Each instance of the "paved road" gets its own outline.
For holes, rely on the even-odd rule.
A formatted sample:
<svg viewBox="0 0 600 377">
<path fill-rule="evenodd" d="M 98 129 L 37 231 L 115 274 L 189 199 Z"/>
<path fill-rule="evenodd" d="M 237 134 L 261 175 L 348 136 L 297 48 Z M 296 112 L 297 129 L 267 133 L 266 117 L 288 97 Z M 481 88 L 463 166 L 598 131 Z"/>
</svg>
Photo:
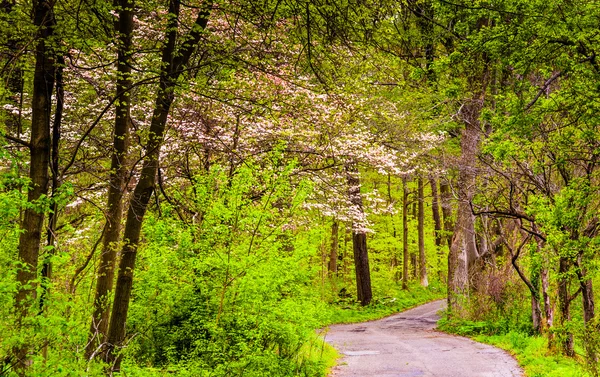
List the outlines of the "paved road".
<svg viewBox="0 0 600 377">
<path fill-rule="evenodd" d="M 325 339 L 340 351 L 343 357 L 330 375 L 334 377 L 515 377 L 523 375 L 515 360 L 506 352 L 491 346 L 478 343 L 466 338 L 446 334 L 434 331 L 438 318 L 438 312 L 445 307 L 445 300 L 440 300 L 376 321 L 347 325 L 335 325 L 330 327 Z"/>
</svg>

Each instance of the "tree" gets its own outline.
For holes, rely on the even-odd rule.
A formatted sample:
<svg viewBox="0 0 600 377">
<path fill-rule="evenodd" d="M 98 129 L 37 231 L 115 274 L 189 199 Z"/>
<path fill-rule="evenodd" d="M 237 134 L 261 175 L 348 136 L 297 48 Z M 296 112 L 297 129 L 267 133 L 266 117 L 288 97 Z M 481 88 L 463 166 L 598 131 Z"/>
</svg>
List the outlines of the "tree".
<svg viewBox="0 0 600 377">
<path fill-rule="evenodd" d="M 110 308 L 108 300 L 113 287 L 114 279 L 114 270 L 117 259 L 117 250 L 121 229 L 123 198 L 128 177 L 128 168 L 126 163 L 129 133 L 131 101 L 132 97 L 130 92 L 132 85 L 131 75 L 132 63 L 132 50 L 134 1 L 122 0 L 117 6 L 118 18 L 114 24 L 118 48 L 115 117 L 113 144 L 107 203 L 106 223 L 102 238 L 102 247 L 95 292 L 94 307 L 90 329 L 90 338 L 86 347 L 86 357 L 89 359 L 102 350 L 97 348 L 103 346 L 108 331 Z"/>
<path fill-rule="evenodd" d="M 19 327 L 23 325 L 22 321 L 30 314 L 31 307 L 35 304 L 37 271 L 45 209 L 44 198 L 48 191 L 50 144 L 51 146 L 50 129 L 52 94 L 54 89 L 55 73 L 55 48 L 52 43 L 52 37 L 54 33 L 55 22 L 52 3 L 45 1 L 36 1 L 33 5 L 33 23 L 38 29 L 36 37 L 35 59 L 36 63 L 34 73 L 32 103 L 31 137 L 28 144 L 30 157 L 30 169 L 29 174 L 30 184 L 27 201 L 31 204 L 25 211 L 22 224 L 22 231 L 19 241 L 19 259 L 22 265 L 17 274 L 17 280 L 20 285 L 16 297 L 15 304 L 19 317 Z M 28 362 L 28 348 L 26 344 L 15 350 L 16 368 L 22 373 Z"/>
<path fill-rule="evenodd" d="M 178 19 L 181 5 L 179 0 L 170 0 L 169 5 L 169 14 L 172 15 L 167 26 L 164 45 L 161 59 L 163 66 L 160 77 L 160 82 L 152 117 L 141 174 L 130 199 L 123 237 L 123 245 L 109 327 L 107 361 L 113 365 L 113 370 L 119 370 L 119 361 L 117 357 L 115 347 L 121 345 L 125 337 L 125 326 L 133 282 L 133 275 L 144 215 L 154 190 L 160 152 L 168 115 L 175 96 L 176 85 L 179 78 L 188 64 L 193 53 L 196 48 L 207 25 L 212 3 L 203 4 L 194 24 L 188 34 L 181 37 L 182 43 L 178 48 L 176 44 L 179 34 L 179 24 Z"/>
</svg>

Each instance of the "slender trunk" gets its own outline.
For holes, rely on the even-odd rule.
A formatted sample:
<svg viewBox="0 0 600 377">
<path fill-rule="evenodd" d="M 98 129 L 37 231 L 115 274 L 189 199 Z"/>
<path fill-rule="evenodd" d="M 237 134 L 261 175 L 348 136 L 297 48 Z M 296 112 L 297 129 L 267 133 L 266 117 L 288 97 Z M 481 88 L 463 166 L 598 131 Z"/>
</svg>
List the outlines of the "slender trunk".
<svg viewBox="0 0 600 377">
<path fill-rule="evenodd" d="M 592 376 L 598 376 L 597 363 L 597 329 L 593 322 L 594 322 L 595 312 L 595 306 L 592 280 L 587 275 L 587 270 L 582 264 L 582 253 L 580 252 L 577 259 L 576 269 L 581 290 L 583 311 L 584 327 L 584 346 L 586 353 L 587 364 L 590 369 Z"/>
<path fill-rule="evenodd" d="M 35 67 L 33 81 L 31 135 L 29 144 L 30 156 L 29 172 L 30 184 L 27 201 L 30 204 L 25 211 L 23 221 L 21 225 L 22 231 L 19 239 L 18 256 L 21 265 L 17 273 L 18 289 L 15 300 L 15 306 L 18 318 L 17 328 L 21 328 L 26 317 L 36 298 L 36 283 L 41 237 L 43 228 L 44 210 L 37 201 L 43 196 L 47 194 L 49 177 L 50 135 L 51 100 L 55 77 L 55 63 L 50 40 L 53 34 L 55 22 L 52 7 L 54 3 L 49 1 L 34 1 L 33 9 L 34 23 L 38 30 L 37 35 L 38 40 L 35 49 Z M 15 348 L 14 353 L 16 369 L 21 375 L 29 363 L 28 356 L 28 343 Z"/>
<path fill-rule="evenodd" d="M 115 119 L 111 165 L 111 169 L 107 199 L 106 224 L 102 245 L 102 250 L 99 263 L 94 302 L 94 308 L 90 328 L 90 333 L 85 354 L 88 360 L 96 354 L 104 352 L 102 345 L 105 341 L 108 330 L 110 309 L 109 298 L 113 288 L 114 276 L 123 209 L 123 197 L 126 185 L 127 175 L 127 168 L 125 161 L 127 155 L 131 98 L 129 91 L 131 84 L 131 64 L 134 0 L 118 0 L 118 6 L 119 17 L 115 25 L 115 30 L 118 37 L 118 49 L 116 95 L 118 99 L 115 108 Z"/>
<path fill-rule="evenodd" d="M 439 203 L 439 198 L 437 186 L 437 182 L 435 178 L 429 178 L 429 181 L 432 192 L 432 214 L 434 223 L 435 241 L 437 252 L 438 278 L 441 282 L 445 281 L 445 278 L 442 266 L 443 264 L 443 256 L 444 254 L 442 248 L 443 242 L 442 227 L 442 223 L 440 214 Z"/>
<path fill-rule="evenodd" d="M 567 322 L 571 320 L 570 311 L 570 306 L 571 298 L 568 291 L 568 281 L 569 279 L 567 275 L 570 268 L 570 262 L 565 258 L 561 257 L 559 261 L 558 299 L 558 303 L 560 312 L 560 316 L 559 320 L 563 333 L 560 340 L 560 347 L 563 354 L 570 357 L 574 356 L 573 339 L 573 333 L 565 329 Z"/>
<path fill-rule="evenodd" d="M 362 197 L 360 190 L 360 182 L 358 170 L 354 164 L 348 164 L 346 167 L 346 174 L 348 186 L 348 191 L 350 202 L 354 208 L 352 209 L 360 215 L 361 219 L 353 219 L 352 230 L 353 251 L 354 255 L 357 290 L 357 296 L 362 306 L 368 305 L 371 301 L 372 297 L 372 293 L 369 264 L 366 234 L 363 223 L 360 222 L 364 216 Z"/>
<path fill-rule="evenodd" d="M 512 266 L 529 290 L 531 295 L 532 323 L 533 330 L 538 335 L 541 331 L 542 317 L 540 305 L 539 286 L 538 278 L 535 273 L 535 269 L 531 279 L 527 278 L 519 266 L 518 259 L 523 248 L 531 238 L 527 237 L 522 242 L 520 246 L 516 250 L 509 244 L 507 240 L 504 241 L 510 253 Z"/>
<path fill-rule="evenodd" d="M 445 180 L 440 180 L 440 186 L 441 206 L 443 218 L 443 228 L 444 234 L 443 238 L 447 244 L 449 250 L 451 249 L 452 243 L 452 238 L 450 235 L 453 231 L 454 225 L 453 220 L 451 199 L 452 199 L 449 183 Z"/>
<path fill-rule="evenodd" d="M 328 268 L 329 272 L 333 274 L 337 274 L 337 263 L 339 244 L 339 223 L 335 218 L 332 223 L 331 232 L 331 247 L 330 251 Z"/>
<path fill-rule="evenodd" d="M 51 209 L 48 216 L 47 237 L 46 236 L 48 249 L 45 256 L 41 272 L 42 280 L 42 291 L 40 295 L 40 312 L 43 312 L 44 308 L 45 302 L 49 293 L 49 286 L 52 276 L 52 265 L 51 260 L 53 255 L 55 255 L 55 239 L 58 214 L 58 204 L 56 198 L 60 184 L 59 177 L 59 155 L 60 133 L 64 103 L 63 71 L 64 61 L 64 57 L 57 57 L 58 65 L 56 71 L 56 107 L 54 119 L 52 126 L 51 151 L 51 158 L 50 167 L 52 179 L 51 180 Z"/>
<path fill-rule="evenodd" d="M 162 52 L 162 70 L 146 148 L 146 154 L 144 158 L 140 177 L 130 200 L 123 236 L 123 245 L 121 258 L 110 319 L 110 323 L 107 338 L 107 345 L 106 360 L 112 364 L 111 371 L 118 371 L 120 367 L 120 361 L 115 352 L 116 348 L 122 346 L 125 339 L 125 329 L 133 282 L 133 276 L 143 220 L 149 202 L 154 190 L 155 179 L 157 174 L 160 147 L 162 143 L 168 115 L 174 99 L 174 90 L 178 79 L 196 47 L 207 24 L 212 4 L 210 0 L 198 14 L 195 24 L 182 39 L 186 42 L 177 50 L 175 45 L 178 32 L 178 18 L 180 7 L 180 0 L 171 0 L 169 4 L 169 23 L 166 30 L 165 45 Z"/>
<path fill-rule="evenodd" d="M 418 179 L 418 234 L 419 256 L 419 265 L 420 281 L 422 286 L 426 288 L 429 284 L 428 282 L 427 269 L 427 263 L 425 251 L 424 238 L 424 184 L 423 180 L 420 176 Z"/>
<path fill-rule="evenodd" d="M 403 176 L 402 180 L 403 184 L 403 210 L 402 214 L 403 224 L 403 263 L 402 286 L 403 289 L 408 289 L 409 254 L 408 245 L 408 193 L 407 178 Z"/>
<path fill-rule="evenodd" d="M 398 263 L 398 259 L 397 250 L 392 246 L 391 254 L 391 258 L 390 265 L 394 273 L 394 277 L 395 281 L 398 281 L 398 273 L 397 269 Z M 392 175 L 388 174 L 387 185 L 387 191 L 388 199 L 387 204 L 390 209 L 393 204 L 392 191 L 391 176 Z M 392 227 L 392 237 L 395 239 L 397 236 L 397 232 L 396 225 L 394 219 L 394 215 L 391 211 L 389 215 L 390 216 L 390 220 Z"/>
</svg>

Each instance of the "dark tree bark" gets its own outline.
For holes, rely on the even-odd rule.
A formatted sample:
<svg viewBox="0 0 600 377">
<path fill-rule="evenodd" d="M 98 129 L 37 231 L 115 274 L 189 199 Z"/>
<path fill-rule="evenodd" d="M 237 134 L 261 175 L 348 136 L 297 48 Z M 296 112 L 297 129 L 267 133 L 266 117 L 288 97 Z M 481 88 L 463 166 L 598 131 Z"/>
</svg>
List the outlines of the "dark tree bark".
<svg viewBox="0 0 600 377">
<path fill-rule="evenodd" d="M 580 252 L 576 261 L 576 272 L 580 287 L 582 299 L 583 315 L 585 330 L 583 342 L 586 353 L 588 368 L 589 366 L 592 376 L 598 376 L 597 363 L 597 352 L 594 338 L 596 337 L 597 328 L 592 324 L 595 316 L 595 306 L 592 280 L 587 275 L 587 270 L 582 264 L 582 252 Z"/>
<path fill-rule="evenodd" d="M 44 195 L 48 193 L 50 145 L 50 126 L 52 98 L 55 78 L 55 65 L 53 49 L 50 40 L 54 31 L 55 22 L 53 12 L 53 2 L 47 1 L 34 1 L 33 8 L 34 25 L 39 29 L 36 36 L 37 40 L 35 51 L 35 66 L 33 82 L 32 105 L 31 138 L 29 143 L 30 157 L 30 165 L 29 176 L 31 183 L 28 193 L 28 201 L 31 205 L 25 210 L 18 249 L 19 260 L 22 264 L 17 274 L 18 290 L 16 295 L 15 306 L 19 320 L 18 326 L 22 326 L 22 319 L 27 316 L 36 298 L 36 283 L 41 237 L 43 228 L 44 210 L 37 202 Z M 21 374 L 28 364 L 28 344 L 17 348 L 14 353 L 16 370 Z"/>
<path fill-rule="evenodd" d="M 408 239 L 408 198 L 409 194 L 407 182 L 407 178 L 403 176 L 402 180 L 403 184 L 403 210 L 402 214 L 403 224 L 403 265 L 402 284 L 402 288 L 406 290 L 408 287 L 409 260 Z"/>
<path fill-rule="evenodd" d="M 372 293 L 369 264 L 366 233 L 360 221 L 353 220 L 352 229 L 353 250 L 355 262 L 355 267 L 357 290 L 357 297 L 363 307 L 367 305 L 372 301 Z M 364 215 L 362 196 L 360 192 L 360 182 L 358 168 L 351 163 L 346 165 L 346 174 L 348 186 L 348 192 L 350 201 L 354 208 L 360 213 Z"/>
<path fill-rule="evenodd" d="M 567 275 L 571 266 L 567 258 L 560 257 L 559 262 L 558 294 L 558 300 L 560 316 L 559 320 L 560 326 L 564 328 L 567 322 L 571 320 L 570 307 L 571 299 L 568 288 L 569 277 Z M 563 354 L 570 357 L 574 356 L 573 334 L 571 332 L 565 331 L 562 337 L 560 347 Z"/>
<path fill-rule="evenodd" d="M 541 333 L 542 319 L 542 315 L 540 301 L 539 287 L 536 286 L 534 279 L 528 279 L 522 271 L 518 263 L 518 259 L 523 248 L 531 238 L 527 236 L 516 249 L 504 238 L 504 242 L 511 256 L 511 263 L 514 269 L 530 291 L 531 298 L 532 318 L 532 324 L 534 332 L 537 334 Z"/>
<path fill-rule="evenodd" d="M 420 176 L 418 179 L 418 235 L 419 257 L 419 271 L 421 286 L 426 287 L 430 284 L 428 282 L 427 269 L 427 264 L 425 251 L 424 238 L 424 184 L 423 180 Z"/>
<path fill-rule="evenodd" d="M 178 32 L 178 18 L 180 7 L 180 0 L 171 0 L 169 4 L 169 21 L 167 28 L 164 48 L 162 52 L 162 70 L 147 142 L 145 148 L 146 154 L 143 160 L 141 175 L 130 200 L 123 236 L 123 244 L 110 320 L 109 331 L 107 337 L 107 348 L 106 359 L 111 365 L 112 371 L 118 371 L 120 367 L 120 360 L 115 352 L 117 348 L 122 346 L 125 336 L 125 329 L 133 282 L 133 275 L 143 220 L 150 199 L 154 191 L 158 165 L 160 147 L 162 143 L 168 115 L 174 99 L 176 83 L 198 44 L 202 33 L 206 27 L 213 2 L 208 1 L 200 11 L 194 25 L 186 36 L 182 38 L 183 42 L 178 50 L 176 44 Z"/>
<path fill-rule="evenodd" d="M 55 239 L 58 214 L 58 204 L 56 198 L 60 186 L 59 167 L 59 153 L 60 135 L 64 103 L 63 68 L 65 63 L 63 56 L 57 57 L 58 65 L 56 69 L 56 108 L 52 128 L 50 169 L 51 173 L 51 210 L 48 216 L 47 235 L 47 242 L 48 250 L 44 260 L 41 272 L 42 278 L 42 290 L 40 298 L 40 313 L 44 310 L 45 301 L 47 298 L 49 288 L 49 284 L 52 277 L 52 268 L 51 259 L 55 252 Z"/>
<path fill-rule="evenodd" d="M 119 0 L 117 4 L 119 17 L 115 24 L 118 48 L 116 94 L 117 100 L 115 108 L 115 120 L 111 161 L 111 168 L 107 200 L 106 222 L 96 284 L 94 307 L 90 328 L 90 336 L 87 343 L 85 355 L 88 360 L 98 353 L 102 354 L 104 348 L 100 346 L 104 343 L 108 331 L 110 308 L 108 300 L 113 288 L 118 245 L 121 228 L 123 200 L 128 172 L 125 161 L 127 156 L 131 101 L 130 88 L 132 84 L 131 79 L 131 64 L 134 0 Z"/>
<path fill-rule="evenodd" d="M 443 232 L 439 204 L 439 197 L 436 179 L 431 177 L 429 181 L 432 192 L 432 213 L 434 224 L 435 238 L 435 242 L 437 250 L 438 273 L 438 277 L 441 282 L 445 281 L 445 277 L 442 268 L 444 251 L 443 253 L 443 240 L 444 238 L 442 232 Z"/>
<path fill-rule="evenodd" d="M 339 245 L 339 223 L 335 218 L 332 223 L 331 232 L 331 247 L 330 251 L 328 267 L 328 271 L 333 274 L 337 274 L 337 264 Z"/>
</svg>

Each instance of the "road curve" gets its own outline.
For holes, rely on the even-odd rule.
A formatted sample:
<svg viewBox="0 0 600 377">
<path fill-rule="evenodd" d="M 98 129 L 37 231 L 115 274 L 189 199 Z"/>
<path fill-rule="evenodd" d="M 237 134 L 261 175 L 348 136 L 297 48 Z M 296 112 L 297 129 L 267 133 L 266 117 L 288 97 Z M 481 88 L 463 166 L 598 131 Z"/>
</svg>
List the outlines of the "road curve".
<svg viewBox="0 0 600 377">
<path fill-rule="evenodd" d="M 439 318 L 438 312 L 445 307 L 445 299 L 426 304 L 404 312 L 380 320 L 356 324 L 331 326 L 324 339 L 339 350 L 343 357 L 332 371 L 331 377 L 513 377 L 524 376 L 516 361 L 504 351 L 491 346 L 478 343 L 467 338 L 450 335 L 435 331 L 436 323 Z"/>
</svg>

